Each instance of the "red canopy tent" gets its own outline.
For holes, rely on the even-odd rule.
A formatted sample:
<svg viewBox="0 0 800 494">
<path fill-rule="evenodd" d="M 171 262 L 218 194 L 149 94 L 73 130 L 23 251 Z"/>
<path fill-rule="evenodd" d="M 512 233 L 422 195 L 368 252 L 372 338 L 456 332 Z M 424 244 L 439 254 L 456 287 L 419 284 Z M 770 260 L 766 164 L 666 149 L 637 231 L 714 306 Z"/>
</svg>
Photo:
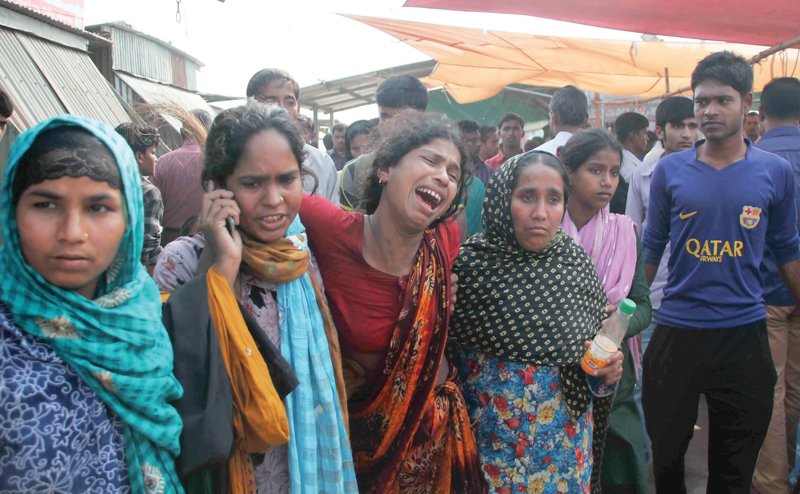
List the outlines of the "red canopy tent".
<svg viewBox="0 0 800 494">
<path fill-rule="evenodd" d="M 490 3 L 485 0 L 406 0 L 404 6 L 478 12 L 519 14 L 642 33 L 771 46 L 800 36 L 800 0 L 770 0 L 759 2 L 740 0 L 673 0 L 666 2 L 651 0 L 616 0 L 612 1 L 580 0 L 506 0 Z"/>
</svg>

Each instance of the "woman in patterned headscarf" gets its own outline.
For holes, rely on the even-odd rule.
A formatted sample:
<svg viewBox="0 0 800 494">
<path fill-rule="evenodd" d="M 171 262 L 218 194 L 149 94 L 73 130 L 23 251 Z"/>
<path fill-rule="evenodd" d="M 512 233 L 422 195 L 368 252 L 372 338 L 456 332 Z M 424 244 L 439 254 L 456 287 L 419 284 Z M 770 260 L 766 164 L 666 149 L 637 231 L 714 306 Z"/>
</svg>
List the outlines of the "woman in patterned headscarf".
<svg viewBox="0 0 800 494">
<path fill-rule="evenodd" d="M 64 116 L 50 119 L 25 132 L 15 140 L 5 172 L 0 211 L 4 241 L 0 255 L 0 365 L 0 492 L 86 492 L 156 494 L 183 492 L 173 464 L 179 448 L 180 416 L 168 402 L 180 398 L 181 388 L 173 374 L 172 348 L 160 319 L 159 291 L 140 262 L 143 239 L 143 212 L 139 173 L 131 150 L 110 126 L 78 117 Z"/>
<path fill-rule="evenodd" d="M 599 329 L 607 299 L 586 253 L 559 228 L 569 193 L 567 173 L 562 164 L 549 153 L 533 151 L 508 160 L 490 179 L 484 204 L 484 232 L 469 239 L 460 252 L 453 270 L 459 277 L 459 294 L 450 332 L 451 344 L 473 421 L 483 472 L 492 492 L 587 492 L 591 482 L 592 457 L 593 407 L 609 398 L 596 399 L 579 364 L 587 343 Z M 609 394 L 608 385 L 620 380 L 622 356 L 618 351 L 591 381 L 595 392 Z"/>
</svg>

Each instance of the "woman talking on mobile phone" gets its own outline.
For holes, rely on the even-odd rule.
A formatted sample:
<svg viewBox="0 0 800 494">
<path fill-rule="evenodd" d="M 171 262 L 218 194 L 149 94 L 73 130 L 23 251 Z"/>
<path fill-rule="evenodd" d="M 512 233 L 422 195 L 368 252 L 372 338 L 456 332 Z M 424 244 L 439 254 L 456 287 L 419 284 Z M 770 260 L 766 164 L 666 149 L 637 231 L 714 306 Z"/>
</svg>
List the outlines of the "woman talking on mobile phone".
<svg viewBox="0 0 800 494">
<path fill-rule="evenodd" d="M 228 461 L 227 472 L 214 464 L 219 458 L 196 458 L 196 450 L 185 446 L 215 439 L 210 431 L 204 439 L 185 430 L 182 442 L 181 471 L 191 492 L 217 492 L 228 487 L 224 492 L 295 493 L 358 492 L 346 430 L 347 418 L 338 342 L 324 296 L 316 263 L 307 246 L 306 233 L 297 213 L 302 199 L 303 141 L 294 122 L 284 110 L 253 103 L 224 111 L 216 117 L 207 140 L 203 177 L 215 183 L 215 189 L 205 193 L 200 221 L 201 233 L 173 241 L 161 256 L 153 276 L 163 291 L 173 292 L 164 315 L 169 329 L 176 316 L 189 317 L 205 300 L 185 293 L 195 282 L 190 279 L 205 274 L 211 317 L 219 344 L 208 346 L 212 357 L 221 351 L 229 381 L 221 380 L 223 396 L 232 394 L 235 453 Z M 174 330 L 173 339 L 176 349 L 176 375 L 186 388 L 186 396 L 178 406 L 187 428 L 205 422 L 210 428 L 195 427 L 200 436 L 218 426 L 210 412 L 214 389 L 197 379 L 198 373 L 211 376 L 213 372 L 196 361 L 196 344 L 203 344 L 203 336 Z M 291 376 L 282 383 L 274 371 L 288 362 L 297 377 L 297 387 L 291 392 Z M 229 297 L 214 316 L 217 292 Z M 254 395 L 253 387 L 271 382 L 276 386 Z M 278 395 L 284 395 L 285 411 L 275 402 Z M 269 345 L 280 349 L 280 356 L 270 354 Z M 231 231 L 226 227 L 231 217 L 237 227 Z M 250 323 L 247 331 L 237 316 Z"/>
</svg>

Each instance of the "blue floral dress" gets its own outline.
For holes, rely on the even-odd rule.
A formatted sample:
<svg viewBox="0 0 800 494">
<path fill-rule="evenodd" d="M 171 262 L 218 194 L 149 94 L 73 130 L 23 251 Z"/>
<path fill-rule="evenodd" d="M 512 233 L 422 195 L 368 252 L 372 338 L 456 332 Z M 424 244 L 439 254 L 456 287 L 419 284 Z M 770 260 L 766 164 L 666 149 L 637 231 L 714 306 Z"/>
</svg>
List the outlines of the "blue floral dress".
<svg viewBox="0 0 800 494">
<path fill-rule="evenodd" d="M 592 462 L 591 441 L 593 424 L 591 409 L 576 420 L 571 418 L 563 398 L 558 367 L 537 366 L 504 360 L 469 348 L 459 347 L 456 351 L 454 362 L 463 381 L 462 391 L 467 401 L 471 421 L 475 430 L 482 470 L 492 492 L 502 494 L 520 493 L 545 494 L 590 492 Z"/>
<path fill-rule="evenodd" d="M 105 494 L 130 493 L 130 487 L 124 453 L 124 441 L 121 422 L 79 376 L 48 346 L 39 340 L 22 333 L 0 302 L 0 492 L 55 493 L 101 493 Z"/>
</svg>

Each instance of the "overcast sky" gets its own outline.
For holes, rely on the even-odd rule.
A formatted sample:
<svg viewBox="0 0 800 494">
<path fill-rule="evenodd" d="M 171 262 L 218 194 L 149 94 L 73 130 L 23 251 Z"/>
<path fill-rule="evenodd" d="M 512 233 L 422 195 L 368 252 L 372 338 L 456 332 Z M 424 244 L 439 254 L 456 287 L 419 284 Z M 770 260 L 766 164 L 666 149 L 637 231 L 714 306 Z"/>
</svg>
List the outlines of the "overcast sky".
<svg viewBox="0 0 800 494">
<path fill-rule="evenodd" d="M 170 42 L 203 62 L 205 66 L 198 74 L 199 91 L 238 96 L 243 94 L 249 77 L 263 67 L 277 67 L 289 71 L 303 86 L 379 69 L 425 60 L 427 56 L 379 31 L 337 14 L 348 13 L 537 34 L 613 39 L 639 39 L 637 34 L 519 16 L 481 14 L 400 8 L 404 0 L 225 0 L 184 0 L 180 1 L 181 23 L 176 22 L 176 0 L 85 0 L 85 25 L 124 20 L 136 29 Z M 350 114 L 362 119 L 363 111 Z"/>
</svg>

